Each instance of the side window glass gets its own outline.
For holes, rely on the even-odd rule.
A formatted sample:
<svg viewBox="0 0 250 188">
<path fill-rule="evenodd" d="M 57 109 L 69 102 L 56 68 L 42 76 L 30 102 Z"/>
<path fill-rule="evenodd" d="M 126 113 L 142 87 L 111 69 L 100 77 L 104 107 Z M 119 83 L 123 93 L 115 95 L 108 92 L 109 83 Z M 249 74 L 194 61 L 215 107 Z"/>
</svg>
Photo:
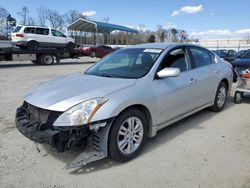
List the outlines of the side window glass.
<svg viewBox="0 0 250 188">
<path fill-rule="evenodd" d="M 209 51 L 205 50 L 205 49 L 190 47 L 190 50 L 193 57 L 195 67 L 197 68 L 200 67 L 212 64 Z"/>
<path fill-rule="evenodd" d="M 212 63 L 216 63 L 217 62 L 216 57 L 213 53 L 210 53 Z"/>
<path fill-rule="evenodd" d="M 60 37 L 67 37 L 65 35 L 60 32 L 56 30 L 51 29 L 53 30 L 51 30 L 53 36 Z"/>
<path fill-rule="evenodd" d="M 178 49 L 171 51 L 166 57 L 163 61 L 160 68 L 161 70 L 167 67 L 174 68 L 179 68 L 181 72 L 188 70 L 188 64 L 186 52 L 182 49 Z"/>
<path fill-rule="evenodd" d="M 27 27 L 24 29 L 24 33 L 35 34 L 35 27 Z"/>
<path fill-rule="evenodd" d="M 49 33 L 49 29 L 41 28 L 36 28 L 36 34 L 43 35 L 48 35 Z"/>
</svg>

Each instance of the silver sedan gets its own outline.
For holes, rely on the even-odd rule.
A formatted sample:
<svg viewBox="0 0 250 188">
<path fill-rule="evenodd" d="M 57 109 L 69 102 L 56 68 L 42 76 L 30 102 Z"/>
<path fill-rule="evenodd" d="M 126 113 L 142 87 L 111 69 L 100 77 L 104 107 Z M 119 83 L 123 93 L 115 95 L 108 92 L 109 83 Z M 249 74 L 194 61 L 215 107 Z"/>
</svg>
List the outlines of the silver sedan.
<svg viewBox="0 0 250 188">
<path fill-rule="evenodd" d="M 159 130 L 169 125 L 203 109 L 209 108 L 217 112 L 223 110 L 232 82 L 233 75 L 231 65 L 218 57 L 217 55 L 202 47 L 189 44 L 165 44 L 147 44 L 132 46 L 128 48 L 121 49 L 102 59 L 91 67 L 85 72 L 59 78 L 36 87 L 25 96 L 23 105 L 17 109 L 16 118 L 16 126 L 23 135 L 36 142 L 50 144 L 59 151 L 64 151 L 82 142 L 87 142 L 87 149 L 75 160 L 67 165 L 68 168 L 79 166 L 109 156 L 118 161 L 126 161 L 135 157 L 141 150 L 145 142 L 146 137 L 154 137 Z"/>
</svg>

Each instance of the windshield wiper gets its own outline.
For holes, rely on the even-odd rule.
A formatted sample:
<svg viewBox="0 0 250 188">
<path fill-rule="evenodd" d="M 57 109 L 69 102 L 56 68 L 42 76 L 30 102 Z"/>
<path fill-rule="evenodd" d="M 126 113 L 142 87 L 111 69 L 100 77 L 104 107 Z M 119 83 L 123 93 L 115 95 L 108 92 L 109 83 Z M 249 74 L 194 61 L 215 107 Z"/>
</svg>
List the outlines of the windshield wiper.
<svg viewBox="0 0 250 188">
<path fill-rule="evenodd" d="M 104 73 L 94 73 L 93 75 L 104 77 L 115 78 L 116 76 Z"/>
<path fill-rule="evenodd" d="M 113 75 L 105 73 L 89 73 L 85 72 L 85 74 L 89 75 L 93 75 L 98 76 L 112 78 L 124 78 L 128 79 L 130 77 L 121 76 L 117 75 Z"/>
</svg>

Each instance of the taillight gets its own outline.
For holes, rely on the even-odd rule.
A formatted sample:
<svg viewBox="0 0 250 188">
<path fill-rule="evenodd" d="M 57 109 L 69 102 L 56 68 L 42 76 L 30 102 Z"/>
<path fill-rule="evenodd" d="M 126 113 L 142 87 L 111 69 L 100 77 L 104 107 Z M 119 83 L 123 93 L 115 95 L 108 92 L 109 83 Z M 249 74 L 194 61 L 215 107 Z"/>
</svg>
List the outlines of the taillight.
<svg viewBox="0 0 250 188">
<path fill-rule="evenodd" d="M 18 34 L 17 32 L 16 37 L 24 37 L 23 34 Z"/>
</svg>

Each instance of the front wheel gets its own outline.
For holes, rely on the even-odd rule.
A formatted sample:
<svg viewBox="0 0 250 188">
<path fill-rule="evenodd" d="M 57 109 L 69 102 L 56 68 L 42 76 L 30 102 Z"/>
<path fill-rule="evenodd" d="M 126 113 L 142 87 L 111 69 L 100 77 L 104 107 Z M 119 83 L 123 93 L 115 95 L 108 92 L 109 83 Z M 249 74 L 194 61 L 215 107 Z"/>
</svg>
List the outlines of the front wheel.
<svg viewBox="0 0 250 188">
<path fill-rule="evenodd" d="M 30 41 L 27 45 L 27 48 L 30 50 L 37 50 L 38 48 L 38 43 L 34 41 Z"/>
<path fill-rule="evenodd" d="M 95 58 L 96 56 L 96 52 L 95 51 L 91 51 L 89 56 L 92 58 Z"/>
<path fill-rule="evenodd" d="M 75 44 L 71 42 L 67 44 L 66 48 L 69 50 L 74 50 L 75 46 Z"/>
<path fill-rule="evenodd" d="M 211 111 L 212 110 L 216 112 L 218 112 L 222 110 L 225 105 L 227 98 L 228 87 L 227 86 L 224 82 L 221 82 L 218 87 L 215 98 L 214 103 L 215 104 L 211 107 Z"/>
<path fill-rule="evenodd" d="M 130 160 L 134 158 L 138 155 L 142 148 L 144 144 L 146 137 L 146 124 L 147 124 L 145 116 L 140 110 L 135 109 L 131 109 L 126 111 L 119 115 L 112 126 L 110 133 L 109 142 L 109 153 L 111 157 L 112 158 L 117 161 L 126 161 Z"/>
</svg>

